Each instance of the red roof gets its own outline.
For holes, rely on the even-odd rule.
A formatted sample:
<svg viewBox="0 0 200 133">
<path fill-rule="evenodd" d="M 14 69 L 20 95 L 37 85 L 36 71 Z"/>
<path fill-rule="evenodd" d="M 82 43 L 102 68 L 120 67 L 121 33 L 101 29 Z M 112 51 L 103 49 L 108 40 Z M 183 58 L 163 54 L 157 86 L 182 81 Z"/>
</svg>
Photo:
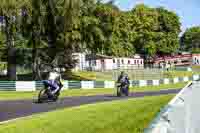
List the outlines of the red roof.
<svg viewBox="0 0 200 133">
<path fill-rule="evenodd" d="M 179 55 L 171 56 L 167 56 L 157 57 L 153 59 L 154 62 L 161 61 L 172 60 L 179 59 L 188 58 L 192 58 L 192 54 L 185 54 L 183 55 Z"/>
</svg>

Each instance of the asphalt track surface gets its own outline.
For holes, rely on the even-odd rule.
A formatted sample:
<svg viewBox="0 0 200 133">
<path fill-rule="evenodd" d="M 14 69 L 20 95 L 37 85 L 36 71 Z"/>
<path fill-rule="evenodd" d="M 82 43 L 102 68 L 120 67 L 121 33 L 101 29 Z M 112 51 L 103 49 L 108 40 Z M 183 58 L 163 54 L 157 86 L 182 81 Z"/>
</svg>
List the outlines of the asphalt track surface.
<svg viewBox="0 0 200 133">
<path fill-rule="evenodd" d="M 90 96 L 70 97 L 62 98 L 60 99 L 56 102 L 51 102 L 39 104 L 33 101 L 35 100 L 31 99 L 33 100 L 25 100 L 5 101 L 0 101 L 0 122 L 2 122 L 14 119 L 28 116 L 39 113 L 52 111 L 58 109 L 66 108 L 83 105 L 86 104 L 90 104 L 94 103 L 110 101 L 127 99 L 132 98 L 136 98 L 148 96 L 156 96 L 170 94 L 175 94 L 179 92 L 181 90 L 179 89 L 175 89 L 173 90 L 151 91 L 152 92 L 141 92 L 131 93 L 130 96 L 126 97 L 117 97 L 113 95 L 100 95 Z"/>
</svg>

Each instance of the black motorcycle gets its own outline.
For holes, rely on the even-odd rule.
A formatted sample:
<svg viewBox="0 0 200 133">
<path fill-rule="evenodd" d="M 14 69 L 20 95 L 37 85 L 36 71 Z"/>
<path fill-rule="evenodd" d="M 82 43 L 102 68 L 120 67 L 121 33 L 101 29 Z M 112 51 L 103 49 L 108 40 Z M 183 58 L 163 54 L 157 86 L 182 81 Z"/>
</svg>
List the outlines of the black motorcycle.
<svg viewBox="0 0 200 133">
<path fill-rule="evenodd" d="M 38 103 L 41 103 L 49 101 L 53 101 L 53 102 L 57 101 L 60 94 L 61 89 L 63 86 L 61 82 L 59 82 L 59 89 L 56 93 L 52 95 L 51 92 L 52 88 L 50 87 L 52 87 L 49 83 L 44 81 L 43 84 L 44 84 L 44 88 L 40 90 L 38 97 Z"/>
<path fill-rule="evenodd" d="M 125 84 L 123 84 L 119 83 L 118 85 L 117 83 L 117 96 L 120 97 L 123 95 L 128 96 L 129 96 L 129 85 Z"/>
</svg>

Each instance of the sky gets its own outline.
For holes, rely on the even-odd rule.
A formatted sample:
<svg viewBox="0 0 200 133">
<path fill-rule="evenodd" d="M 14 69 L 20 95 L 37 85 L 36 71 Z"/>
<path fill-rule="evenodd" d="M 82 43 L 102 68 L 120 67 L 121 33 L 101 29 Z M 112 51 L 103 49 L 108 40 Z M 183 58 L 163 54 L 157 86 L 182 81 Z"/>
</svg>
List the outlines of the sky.
<svg viewBox="0 0 200 133">
<path fill-rule="evenodd" d="M 200 0 L 116 0 L 115 3 L 120 9 L 124 10 L 128 10 L 132 9 L 135 5 L 141 3 L 141 2 L 149 6 L 154 7 L 160 7 L 160 6 L 164 7 L 169 10 L 174 11 L 177 13 L 180 18 L 182 25 L 181 30 L 182 28 L 182 32 L 183 32 L 187 29 L 185 28 L 189 28 L 193 26 L 200 26 Z M 110 0 L 106 0 L 104 1 L 108 1 Z"/>
</svg>

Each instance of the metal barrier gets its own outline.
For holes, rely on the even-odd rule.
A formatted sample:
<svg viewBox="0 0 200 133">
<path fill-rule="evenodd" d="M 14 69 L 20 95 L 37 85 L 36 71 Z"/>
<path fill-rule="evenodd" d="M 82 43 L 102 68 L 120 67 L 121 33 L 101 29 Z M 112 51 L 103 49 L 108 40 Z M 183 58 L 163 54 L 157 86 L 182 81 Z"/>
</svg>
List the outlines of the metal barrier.
<svg viewBox="0 0 200 133">
<path fill-rule="evenodd" d="M 44 87 L 42 81 L 0 81 L 0 91 L 34 91 L 39 90 Z M 113 81 L 65 81 L 63 82 L 64 86 L 64 90 L 71 89 L 87 89 L 104 88 L 115 88 L 115 82 Z M 140 87 L 147 86 L 157 86 L 163 84 L 173 84 L 181 82 L 185 82 L 199 80 L 200 78 L 200 76 L 198 75 L 194 75 L 191 77 L 184 77 L 169 79 L 162 79 L 156 80 L 158 79 L 152 80 L 132 80 L 130 81 L 131 85 L 129 86 L 142 86 Z"/>
</svg>

